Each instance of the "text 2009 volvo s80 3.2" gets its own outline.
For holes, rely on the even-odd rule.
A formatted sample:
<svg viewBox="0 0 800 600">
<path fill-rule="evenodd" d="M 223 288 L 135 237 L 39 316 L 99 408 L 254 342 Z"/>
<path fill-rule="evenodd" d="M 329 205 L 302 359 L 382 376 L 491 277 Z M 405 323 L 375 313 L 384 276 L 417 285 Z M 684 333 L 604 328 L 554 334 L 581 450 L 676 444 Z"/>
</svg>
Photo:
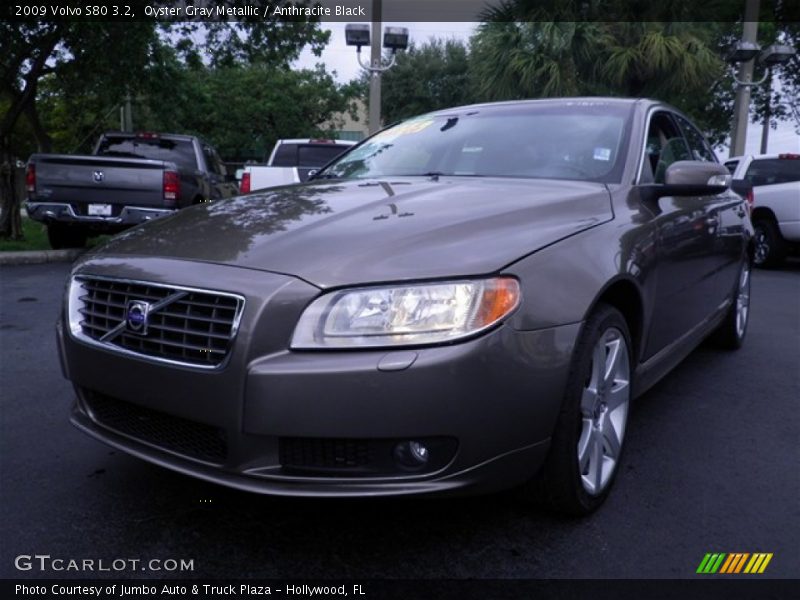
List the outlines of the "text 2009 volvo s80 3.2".
<svg viewBox="0 0 800 600">
<path fill-rule="evenodd" d="M 383 130 L 324 167 L 310 182 L 193 207 L 127 231 L 77 261 L 70 276 L 58 336 L 63 369 L 78 393 L 71 420 L 80 429 L 115 448 L 179 472 L 243 490 L 289 496 L 369 496 L 490 491 L 517 486 L 555 510 L 587 515 L 605 499 L 620 465 L 632 402 L 711 334 L 730 349 L 742 345 L 749 313 L 752 230 L 745 201 L 730 189 L 730 177 L 695 126 L 676 109 L 653 100 L 576 98 L 475 105 L 422 115 Z"/>
</svg>

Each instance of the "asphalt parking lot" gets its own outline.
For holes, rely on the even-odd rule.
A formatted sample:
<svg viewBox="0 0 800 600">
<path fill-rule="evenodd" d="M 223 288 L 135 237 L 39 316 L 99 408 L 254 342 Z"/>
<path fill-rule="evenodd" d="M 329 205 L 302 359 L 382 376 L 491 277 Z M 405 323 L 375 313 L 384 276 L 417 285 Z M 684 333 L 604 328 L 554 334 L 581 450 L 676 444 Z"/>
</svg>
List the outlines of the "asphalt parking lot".
<svg viewBox="0 0 800 600">
<path fill-rule="evenodd" d="M 630 425 L 620 477 L 607 504 L 589 520 L 566 520 L 527 508 L 511 493 L 468 499 L 359 500 L 351 501 L 277 499 L 233 491 L 175 474 L 114 451 L 78 432 L 67 422 L 73 392 L 59 371 L 54 330 L 68 264 L 0 267 L 0 577 L 42 577 L 42 573 L 16 570 L 13 559 L 20 554 L 46 554 L 67 559 L 194 559 L 194 572 L 177 574 L 185 577 L 420 578 L 691 578 L 706 552 L 769 552 L 775 554 L 763 578 L 800 577 L 800 410 L 800 260 L 774 271 L 754 273 L 752 322 L 744 349 L 730 354 L 705 346 L 698 349 L 670 375 L 638 401 Z M 173 576 L 163 572 L 130 572 L 125 577 Z"/>
</svg>

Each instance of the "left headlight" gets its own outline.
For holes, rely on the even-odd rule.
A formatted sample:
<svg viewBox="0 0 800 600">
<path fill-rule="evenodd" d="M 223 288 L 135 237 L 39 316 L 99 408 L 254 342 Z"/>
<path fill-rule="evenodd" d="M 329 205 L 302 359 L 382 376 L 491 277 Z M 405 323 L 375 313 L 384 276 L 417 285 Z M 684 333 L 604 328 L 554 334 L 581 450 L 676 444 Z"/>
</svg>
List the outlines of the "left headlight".
<svg viewBox="0 0 800 600">
<path fill-rule="evenodd" d="M 498 278 L 342 290 L 323 295 L 307 307 L 300 319 L 293 336 L 291 347 L 295 349 L 350 348 L 431 344 L 451 341 L 473 335 L 490 327 L 508 315 L 520 304 L 520 290 L 517 280 L 509 277 Z"/>
</svg>

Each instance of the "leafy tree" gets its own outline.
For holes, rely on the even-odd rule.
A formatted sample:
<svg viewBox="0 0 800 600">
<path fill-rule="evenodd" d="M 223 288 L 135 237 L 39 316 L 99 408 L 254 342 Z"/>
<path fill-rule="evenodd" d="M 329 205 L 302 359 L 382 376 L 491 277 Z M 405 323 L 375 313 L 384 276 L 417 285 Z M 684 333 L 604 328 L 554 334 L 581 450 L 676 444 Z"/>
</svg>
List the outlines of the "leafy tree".
<svg viewBox="0 0 800 600">
<path fill-rule="evenodd" d="M 387 123 L 445 107 L 467 104 L 475 101 L 476 97 L 469 73 L 468 64 L 469 53 L 466 44 L 456 40 L 432 40 L 418 47 L 412 45 L 405 53 L 398 53 L 395 66 L 382 75 L 382 114 Z"/>
<path fill-rule="evenodd" d="M 138 95 L 155 75 L 175 65 L 167 61 L 161 65 L 158 60 L 166 56 L 158 33 L 189 64 L 202 66 L 204 56 L 214 65 L 226 67 L 247 62 L 286 68 L 307 44 L 319 55 L 330 34 L 320 30 L 318 23 L 302 19 L 281 21 L 273 17 L 232 22 L 180 22 L 157 25 L 149 21 L 111 22 L 77 21 L 0 21 L 0 55 L 3 59 L 0 74 L 0 98 L 6 108 L 0 118 L 0 156 L 2 167 L 0 236 L 19 238 L 22 232 L 13 224 L 18 223 L 19 200 L 13 192 L 14 186 L 11 180 L 15 161 L 32 150 L 49 151 L 53 148 L 53 137 L 40 116 L 40 102 L 50 103 L 51 116 L 60 110 L 65 114 L 84 114 L 102 121 L 127 93 Z M 36 144 L 12 147 L 14 129 L 23 117 L 30 127 Z M 68 126 L 57 132 L 60 140 L 74 140 L 82 137 L 84 127 Z M 159 79 L 161 88 L 173 88 L 169 80 Z M 220 1 L 217 5 L 235 6 L 235 1 Z M 142 12 L 143 2 L 132 1 Z M 82 108 L 78 111 L 71 111 L 76 105 Z"/>
<path fill-rule="evenodd" d="M 262 64 L 247 65 L 236 64 L 225 67 L 184 68 L 175 75 L 180 87 L 180 99 L 176 102 L 161 103 L 153 96 L 143 98 L 138 114 L 137 122 L 142 128 L 156 130 L 174 130 L 201 135 L 216 146 L 224 158 L 231 160 L 262 159 L 277 139 L 289 137 L 309 137 L 324 134 L 323 124 L 329 120 L 332 114 L 348 110 L 353 96 L 349 86 L 338 85 L 320 65 L 315 69 L 291 70 L 281 69 Z"/>
<path fill-rule="evenodd" d="M 33 149 L 46 152 L 52 150 L 52 137 L 41 119 L 39 102 L 44 81 L 56 81 L 66 95 L 75 94 L 88 95 L 91 90 L 102 90 L 104 95 L 118 98 L 147 61 L 149 48 L 156 38 L 153 24 L 145 23 L 56 22 L 20 23 L 0 22 L 0 56 L 4 56 L 0 76 L 0 93 L 8 106 L 0 119 L 0 152 L 4 164 L 3 175 L 13 172 L 13 163 Z M 17 214 L 19 201 L 11 191 L 12 187 L 5 183 L 2 187 L 3 218 L 0 222 L 0 236 L 19 238 L 22 234 L 14 225 L 19 222 Z M 14 140 L 13 132 L 22 117 L 33 132 L 34 149 L 28 143 L 16 148 L 10 145 Z"/>
<path fill-rule="evenodd" d="M 672 103 L 694 117 L 716 143 L 723 142 L 729 130 L 733 103 L 732 80 L 728 79 L 730 71 L 723 58 L 734 40 L 737 19 L 741 19 L 744 5 L 720 0 L 707 0 L 701 4 L 680 0 L 663 3 L 600 0 L 588 3 L 578 0 L 509 0 L 485 11 L 484 20 L 472 40 L 471 68 L 480 93 L 486 99 L 529 98 L 565 95 L 604 95 L 657 98 Z M 774 8 L 764 9 L 764 20 L 774 19 Z"/>
<path fill-rule="evenodd" d="M 569 95 L 610 95 L 632 97 L 654 97 L 682 105 L 699 94 L 706 94 L 711 84 L 724 73 L 724 64 L 715 51 L 713 29 L 704 24 L 692 23 L 566 21 L 562 22 L 490 22 L 481 25 L 473 38 L 472 69 L 482 95 L 488 99 L 530 98 Z"/>
</svg>

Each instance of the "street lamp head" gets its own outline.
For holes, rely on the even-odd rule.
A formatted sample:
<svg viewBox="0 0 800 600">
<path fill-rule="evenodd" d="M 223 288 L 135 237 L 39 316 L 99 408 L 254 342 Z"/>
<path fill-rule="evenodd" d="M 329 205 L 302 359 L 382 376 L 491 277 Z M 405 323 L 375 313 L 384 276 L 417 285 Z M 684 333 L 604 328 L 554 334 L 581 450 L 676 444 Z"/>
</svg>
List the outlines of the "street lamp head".
<svg viewBox="0 0 800 600">
<path fill-rule="evenodd" d="M 407 28 L 399 27 L 384 27 L 383 46 L 384 48 L 392 50 L 392 52 L 396 52 L 398 50 L 405 50 L 408 46 L 409 35 Z"/>
<path fill-rule="evenodd" d="M 349 46 L 357 46 L 360 51 L 361 46 L 370 46 L 370 27 L 366 24 L 346 24 L 345 31 L 346 44 Z"/>
<path fill-rule="evenodd" d="M 770 67 L 785 64 L 796 54 L 796 51 L 790 46 L 778 44 L 773 44 L 762 51 L 759 57 L 759 61 Z"/>
<path fill-rule="evenodd" d="M 731 63 L 735 63 L 748 62 L 757 56 L 761 49 L 757 43 L 746 41 L 739 41 L 737 44 L 729 55 L 728 60 Z"/>
</svg>

